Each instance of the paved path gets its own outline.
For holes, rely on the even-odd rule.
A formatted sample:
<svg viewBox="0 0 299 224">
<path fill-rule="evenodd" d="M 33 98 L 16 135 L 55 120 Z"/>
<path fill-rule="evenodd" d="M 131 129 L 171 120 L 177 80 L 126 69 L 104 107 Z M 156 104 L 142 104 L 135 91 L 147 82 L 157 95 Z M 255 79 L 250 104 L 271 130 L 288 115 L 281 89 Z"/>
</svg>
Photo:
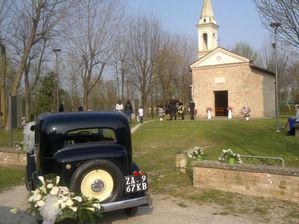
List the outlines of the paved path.
<svg viewBox="0 0 299 224">
<path fill-rule="evenodd" d="M 183 203 L 177 199 L 159 195 L 152 195 L 153 199 L 153 204 L 152 208 L 142 206 L 134 217 L 128 217 L 121 211 L 105 214 L 104 218 L 100 223 L 112 224 L 158 224 L 162 223 L 181 224 L 196 224 L 200 223 L 205 224 L 248 224 L 256 224 L 257 222 L 248 219 L 244 217 L 239 217 L 227 215 L 213 215 L 218 212 L 219 212 L 217 206 L 200 206 L 190 202 L 185 202 Z M 17 186 L 7 191 L 0 193 L 0 224 L 36 224 L 36 221 L 25 212 L 27 207 L 26 199 L 28 194 L 24 186 Z M 17 214 L 12 214 L 9 210 L 16 207 L 18 210 Z"/>
</svg>

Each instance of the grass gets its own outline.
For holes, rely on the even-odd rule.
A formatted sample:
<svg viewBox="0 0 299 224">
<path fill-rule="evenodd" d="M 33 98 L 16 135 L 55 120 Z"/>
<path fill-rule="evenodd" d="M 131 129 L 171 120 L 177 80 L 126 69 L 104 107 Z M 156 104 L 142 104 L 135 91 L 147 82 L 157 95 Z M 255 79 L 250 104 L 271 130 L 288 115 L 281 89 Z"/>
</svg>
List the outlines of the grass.
<svg viewBox="0 0 299 224">
<path fill-rule="evenodd" d="M 158 193 L 192 200 L 200 204 L 211 203 L 216 204 L 221 207 L 220 211 L 216 211 L 217 214 L 256 214 L 263 219 L 258 221 L 268 222 L 267 221 L 271 215 L 270 209 L 287 210 L 290 212 L 281 216 L 289 220 L 297 217 L 299 206 L 293 203 L 274 200 L 269 200 L 212 190 L 213 191 L 201 191 L 192 187 L 192 174 L 189 169 L 186 174 L 179 173 L 175 168 L 175 157 L 177 153 L 182 152 L 195 146 L 202 146 L 205 150 L 206 158 L 210 160 L 217 160 L 222 150 L 230 148 L 238 154 L 282 157 L 288 167 L 299 167 L 299 138 L 295 137 L 289 137 L 283 132 L 277 133 L 275 130 L 275 119 L 253 119 L 248 121 L 240 120 L 208 120 L 186 121 L 165 121 L 161 122 L 157 120 L 147 123 L 140 127 L 133 135 L 133 145 L 134 159 L 141 168 L 148 173 L 150 190 L 153 193 Z M 299 223 L 297 219 L 294 223 Z M 282 119 L 281 126 L 284 121 Z"/>
<path fill-rule="evenodd" d="M 231 215 L 244 214 L 257 216 L 257 222 L 269 223 L 271 216 L 271 210 L 275 211 L 280 214 L 281 223 L 299 223 L 299 205 L 289 202 L 252 197 L 213 190 L 203 191 L 193 188 L 192 183 L 192 171 L 188 169 L 186 174 L 182 174 L 175 169 L 175 157 L 177 153 L 182 152 L 194 146 L 202 146 L 205 150 L 206 158 L 210 160 L 216 160 L 220 154 L 222 149 L 232 148 L 236 152 L 242 154 L 249 155 L 272 156 L 283 157 L 288 167 L 299 167 L 299 149 L 298 151 L 299 138 L 295 137 L 287 137 L 284 132 L 278 133 L 275 130 L 275 119 L 267 119 L 253 120 L 248 121 L 240 120 L 207 120 L 185 121 L 162 121 L 156 120 L 143 124 L 132 136 L 134 159 L 141 168 L 149 174 L 149 180 L 150 192 L 173 196 L 194 201 L 200 204 L 215 204 L 218 206 L 215 210 L 215 214 L 224 215 Z M 17 169 L 0 168 L 0 191 L 23 182 L 24 171 Z M 9 133 L 1 133 L 0 138 L 0 146 L 7 146 L 7 137 Z M 15 139 L 20 140 L 22 135 L 21 131 L 14 133 Z M 181 208 L 188 207 L 186 203 L 183 201 L 178 204 Z M 135 121 L 131 126 L 136 126 Z M 281 125 L 285 120 L 281 120 Z"/>
<path fill-rule="evenodd" d="M 15 186 L 24 183 L 24 169 L 20 168 L 10 168 L 0 167 L 0 192 L 1 192 L 13 186 Z"/>
<path fill-rule="evenodd" d="M 11 135 L 10 131 L 5 131 L 1 130 L 0 133 L 0 147 L 8 147 L 9 145 L 10 137 L 10 133 Z M 23 137 L 22 129 L 14 129 L 13 134 L 13 141 L 22 141 Z"/>
</svg>

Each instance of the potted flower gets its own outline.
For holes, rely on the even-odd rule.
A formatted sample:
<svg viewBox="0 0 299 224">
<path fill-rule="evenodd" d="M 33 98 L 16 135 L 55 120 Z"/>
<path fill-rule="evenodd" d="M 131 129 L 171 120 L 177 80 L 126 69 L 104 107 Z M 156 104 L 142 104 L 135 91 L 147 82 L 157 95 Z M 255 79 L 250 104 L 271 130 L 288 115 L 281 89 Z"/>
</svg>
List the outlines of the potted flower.
<svg viewBox="0 0 299 224">
<path fill-rule="evenodd" d="M 190 159 L 197 160 L 202 160 L 203 155 L 204 153 L 203 154 L 203 149 L 201 147 L 197 146 L 195 146 L 195 147 L 188 150 L 187 154 Z"/>
<path fill-rule="evenodd" d="M 233 107 L 232 106 L 228 106 L 227 108 L 228 112 L 228 119 L 232 119 L 232 113 Z"/>
<path fill-rule="evenodd" d="M 206 110 L 208 117 L 208 119 L 211 119 L 211 115 L 212 107 L 208 106 Z"/>
<path fill-rule="evenodd" d="M 43 224 L 53 224 L 57 221 L 58 222 L 68 219 L 74 220 L 78 223 L 97 223 L 97 219 L 102 218 L 101 210 L 101 206 L 98 200 L 93 198 L 90 199 L 82 196 L 77 196 L 72 193 L 67 187 L 59 185 L 60 179 L 57 175 L 51 178 L 45 178 L 42 176 L 37 177 L 40 181 L 40 186 L 30 193 L 28 200 L 29 204 L 30 204 L 29 213 L 37 218 L 37 220 L 42 220 Z"/>
<path fill-rule="evenodd" d="M 250 115 L 250 111 L 251 111 L 249 107 L 247 106 L 243 106 L 241 109 L 241 113 L 246 120 L 249 120 Z"/>
<path fill-rule="evenodd" d="M 243 163 L 243 161 L 241 159 L 239 154 L 233 152 L 232 149 L 226 149 L 228 150 L 223 149 L 221 154 L 218 158 L 218 160 L 219 162 L 232 164 L 239 163 Z"/>
</svg>

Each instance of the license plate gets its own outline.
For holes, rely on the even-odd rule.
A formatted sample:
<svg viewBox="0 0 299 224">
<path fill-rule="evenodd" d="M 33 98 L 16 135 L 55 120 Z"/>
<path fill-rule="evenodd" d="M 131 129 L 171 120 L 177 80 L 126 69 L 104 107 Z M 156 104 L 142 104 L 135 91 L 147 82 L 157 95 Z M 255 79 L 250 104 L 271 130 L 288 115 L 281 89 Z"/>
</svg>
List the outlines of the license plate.
<svg viewBox="0 0 299 224">
<path fill-rule="evenodd" d="M 148 186 L 147 175 L 136 176 L 130 175 L 131 176 L 126 176 L 124 177 L 125 181 L 125 193 L 130 194 L 128 193 L 133 193 L 140 192 L 148 190 Z"/>
</svg>

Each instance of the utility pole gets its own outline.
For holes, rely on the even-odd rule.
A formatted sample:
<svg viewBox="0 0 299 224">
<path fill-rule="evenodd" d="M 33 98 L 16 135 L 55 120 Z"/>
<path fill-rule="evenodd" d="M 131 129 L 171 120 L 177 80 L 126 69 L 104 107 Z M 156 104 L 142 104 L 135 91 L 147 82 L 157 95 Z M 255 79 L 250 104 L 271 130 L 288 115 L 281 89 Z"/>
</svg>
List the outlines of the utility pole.
<svg viewBox="0 0 299 224">
<path fill-rule="evenodd" d="M 277 41 L 277 30 L 281 25 L 281 23 L 277 22 L 273 22 L 269 25 L 274 29 L 274 42 L 272 45 L 272 46 L 274 50 L 275 69 L 275 108 L 276 126 L 276 132 L 280 132 L 279 123 L 279 107 L 278 90 L 278 70 L 277 53 L 277 45 L 276 47 Z"/>
</svg>

